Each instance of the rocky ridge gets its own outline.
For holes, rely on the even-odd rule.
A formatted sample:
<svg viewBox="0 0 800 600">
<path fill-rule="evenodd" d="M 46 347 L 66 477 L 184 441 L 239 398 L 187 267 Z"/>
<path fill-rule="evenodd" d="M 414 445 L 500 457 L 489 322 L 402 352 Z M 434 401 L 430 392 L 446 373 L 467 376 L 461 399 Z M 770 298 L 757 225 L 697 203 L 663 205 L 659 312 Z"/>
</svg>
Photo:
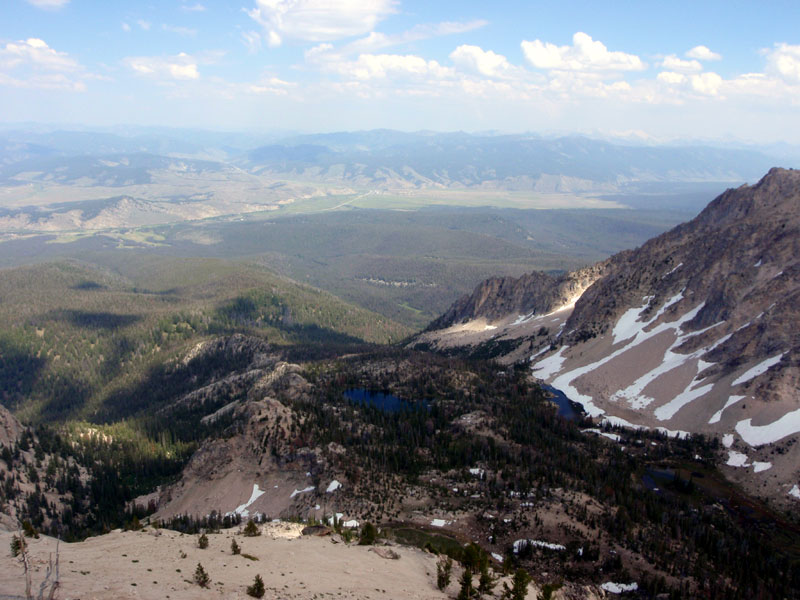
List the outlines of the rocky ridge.
<svg viewBox="0 0 800 600">
<path fill-rule="evenodd" d="M 441 349 L 494 345 L 506 361 L 530 360 L 534 375 L 562 390 L 573 399 L 581 402 L 589 413 L 611 424 L 653 427 L 718 435 L 725 445 L 720 457 L 730 476 L 745 483 L 752 490 L 786 503 L 798 498 L 800 415 L 797 393 L 800 378 L 800 171 L 773 168 L 758 184 L 728 190 L 708 205 L 697 218 L 653 239 L 636 250 L 622 252 L 588 270 L 598 275 L 571 307 L 553 315 L 556 279 L 535 273 L 515 282 L 484 281 L 471 297 L 460 300 L 415 341 Z"/>
</svg>

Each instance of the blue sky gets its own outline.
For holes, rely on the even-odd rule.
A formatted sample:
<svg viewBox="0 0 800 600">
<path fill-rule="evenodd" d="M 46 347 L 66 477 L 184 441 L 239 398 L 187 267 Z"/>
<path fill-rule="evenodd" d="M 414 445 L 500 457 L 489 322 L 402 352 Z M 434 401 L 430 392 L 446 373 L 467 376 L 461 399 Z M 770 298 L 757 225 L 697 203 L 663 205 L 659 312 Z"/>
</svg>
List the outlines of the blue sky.
<svg viewBox="0 0 800 600">
<path fill-rule="evenodd" d="M 656 140 L 701 139 L 800 143 L 800 2 L 628 2 L 436 1 L 420 2 L 385 0 L 163 0 L 156 2 L 61 0 L 4 0 L 0 8 L 0 122 L 12 123 L 29 121 L 96 126 L 125 124 L 256 130 L 285 129 L 320 131 L 372 128 L 573 132 Z"/>
</svg>

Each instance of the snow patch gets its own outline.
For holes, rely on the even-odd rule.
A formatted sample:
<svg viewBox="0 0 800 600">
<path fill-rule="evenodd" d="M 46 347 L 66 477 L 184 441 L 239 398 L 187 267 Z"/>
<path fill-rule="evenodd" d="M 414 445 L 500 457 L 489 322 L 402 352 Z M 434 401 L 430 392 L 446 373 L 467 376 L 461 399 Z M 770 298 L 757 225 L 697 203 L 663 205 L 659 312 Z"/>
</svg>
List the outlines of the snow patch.
<svg viewBox="0 0 800 600">
<path fill-rule="evenodd" d="M 665 278 L 673 273 L 683 266 L 683 263 L 681 262 L 666 274 L 662 277 L 662 279 Z"/>
<path fill-rule="evenodd" d="M 326 490 L 326 493 L 331 493 L 342 487 L 342 484 L 337 480 L 333 480 L 329 485 Z"/>
<path fill-rule="evenodd" d="M 568 346 L 563 346 L 559 351 L 559 352 L 536 363 L 532 368 L 536 377 L 542 379 L 546 379 L 561 370 L 562 366 L 566 359 L 566 356 L 563 356 L 564 352 L 568 349 Z"/>
<path fill-rule="evenodd" d="M 443 519 L 433 519 L 431 522 L 431 526 L 436 527 L 443 527 L 451 523 L 450 521 L 447 521 Z"/>
<path fill-rule="evenodd" d="M 518 539 L 513 544 L 513 551 L 516 555 L 518 553 L 527 546 L 531 546 L 553 550 L 562 551 L 566 549 L 564 545 L 552 543 L 539 540 L 527 539 Z"/>
<path fill-rule="evenodd" d="M 730 384 L 734 386 L 744 383 L 762 374 L 775 365 L 779 363 L 783 356 L 783 353 L 765 360 L 748 370 Z"/>
<path fill-rule="evenodd" d="M 621 439 L 620 435 L 602 431 L 602 430 L 595 428 L 589 428 L 581 431 L 584 433 L 593 433 L 607 438 L 612 440 L 619 443 Z"/>
<path fill-rule="evenodd" d="M 676 339 L 666 351 L 662 360 L 658 366 L 643 375 L 626 388 L 618 391 L 612 396 L 610 400 L 627 400 L 631 408 L 636 409 L 646 408 L 655 399 L 642 395 L 643 390 L 652 382 L 661 376 L 691 361 L 696 361 L 694 365 L 696 376 L 712 364 L 699 359 L 714 346 L 701 348 L 689 354 L 680 354 L 674 351 L 687 340 L 722 324 L 720 321 L 704 329 L 686 334 L 679 334 L 676 329 Z M 686 390 L 661 407 L 657 412 L 667 416 L 663 418 L 656 415 L 659 420 L 665 420 L 671 418 L 682 407 L 705 393 L 701 387 L 695 390 Z M 657 316 L 649 322 L 654 321 Z"/>
<path fill-rule="evenodd" d="M 636 591 L 638 590 L 638 585 L 635 581 L 629 584 L 625 584 L 612 582 L 606 582 L 601 585 L 601 589 L 609 593 L 615 594 L 619 594 Z"/>
<path fill-rule="evenodd" d="M 757 473 L 765 471 L 772 467 L 772 462 L 762 462 L 754 461 L 752 464 L 754 468 L 754 472 Z"/>
<path fill-rule="evenodd" d="M 309 486 L 301 490 L 296 489 L 290 494 L 290 498 L 293 498 L 298 495 L 304 493 L 310 492 L 315 490 L 315 486 Z"/>
<path fill-rule="evenodd" d="M 762 265 L 762 261 L 760 258 L 757 263 L 754 264 L 754 267 L 757 268 L 761 266 Z"/>
<path fill-rule="evenodd" d="M 745 398 L 747 396 L 738 396 L 730 396 L 723 408 L 716 412 L 707 423 L 711 424 L 718 423 L 721 419 L 722 414 L 725 410 L 739 401 Z"/>
<path fill-rule="evenodd" d="M 493 552 L 491 555 L 494 559 L 503 564 L 504 558 L 502 555 Z"/>
<path fill-rule="evenodd" d="M 730 434 L 725 434 L 722 439 L 722 443 L 725 448 L 731 448 L 733 444 L 734 440 L 734 435 L 729 433 Z"/>
<path fill-rule="evenodd" d="M 471 475 L 479 477 L 482 477 L 484 473 L 484 470 L 480 468 L 470 468 L 469 471 Z"/>
<path fill-rule="evenodd" d="M 752 419 L 747 419 L 740 421 L 736 424 L 735 429 L 746 443 L 754 447 L 775 442 L 790 435 L 800 432 L 800 408 L 784 415 L 772 423 L 762 426 L 756 426 L 752 425 Z"/>
<path fill-rule="evenodd" d="M 711 391 L 713 384 L 710 384 L 693 389 L 687 389 L 665 404 L 659 407 L 654 411 L 654 415 L 657 419 L 662 421 L 671 419 L 682 407 Z"/>
<path fill-rule="evenodd" d="M 795 484 L 788 493 L 788 495 L 798 499 L 800 500 L 800 487 L 796 484 Z"/>
<path fill-rule="evenodd" d="M 746 455 L 742 453 L 733 450 L 729 450 L 729 456 L 726 465 L 733 467 L 745 467 L 749 466 L 748 459 Z"/>
<path fill-rule="evenodd" d="M 257 499 L 265 493 L 265 491 L 260 490 L 258 485 L 254 483 L 252 492 L 250 497 L 248 501 L 234 509 L 233 513 L 238 514 L 245 518 L 249 517 L 248 507 L 254 503 Z"/>
<path fill-rule="evenodd" d="M 596 406 L 590 396 L 582 394 L 572 385 L 573 381 L 607 363 L 650 338 L 670 330 L 678 332 L 685 322 L 691 321 L 702 309 L 705 303 L 700 304 L 675 321 L 660 324 L 649 331 L 643 330 L 652 323 L 669 307 L 683 297 L 681 292 L 666 303 L 650 321 L 644 322 L 635 322 L 642 309 L 631 309 L 622 316 L 615 327 L 614 333 L 615 339 L 620 335 L 623 340 L 633 339 L 612 353 L 593 363 L 562 374 L 551 382 L 552 386 L 563 391 L 571 400 L 581 403 L 588 416 L 597 417 L 604 414 L 604 410 Z"/>
<path fill-rule="evenodd" d="M 536 316 L 535 313 L 531 313 L 527 315 L 519 315 L 516 320 L 512 322 L 510 326 L 517 326 L 522 324 L 526 322 Z"/>
<path fill-rule="evenodd" d="M 332 526 L 334 525 L 335 521 L 339 521 L 342 527 L 351 528 L 355 528 L 359 527 L 359 522 L 356 520 L 340 521 L 344 517 L 343 513 L 335 513 L 335 516 L 328 517 L 328 524 Z"/>
<path fill-rule="evenodd" d="M 606 416 L 601 422 L 602 425 L 607 425 L 626 428 L 633 430 L 649 430 L 650 428 L 646 426 L 633 424 L 620 417 L 612 416 Z M 672 430 L 662 427 L 658 427 L 654 429 L 671 438 L 686 439 L 691 435 L 689 432 L 681 430 Z M 653 445 L 656 445 L 653 441 Z"/>
</svg>

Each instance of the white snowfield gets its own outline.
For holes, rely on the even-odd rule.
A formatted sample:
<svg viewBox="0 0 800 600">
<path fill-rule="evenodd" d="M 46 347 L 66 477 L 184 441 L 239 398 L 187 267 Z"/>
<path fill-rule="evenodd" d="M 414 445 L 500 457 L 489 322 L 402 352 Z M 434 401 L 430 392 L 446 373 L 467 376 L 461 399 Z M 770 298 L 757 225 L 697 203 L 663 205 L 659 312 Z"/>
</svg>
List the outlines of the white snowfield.
<svg viewBox="0 0 800 600">
<path fill-rule="evenodd" d="M 572 384 L 575 380 L 607 363 L 649 339 L 666 332 L 672 332 L 677 338 L 665 355 L 665 363 L 641 377 L 626 389 L 616 393 L 616 399 L 625 398 L 635 407 L 641 408 L 653 401 L 640 396 L 642 390 L 653 380 L 690 360 L 698 361 L 699 357 L 713 347 L 704 348 L 687 355 L 678 354 L 672 351 L 688 339 L 709 329 L 683 334 L 681 329 L 684 324 L 694 318 L 703 307 L 703 302 L 675 321 L 658 324 L 648 331 L 644 330 L 652 325 L 668 308 L 681 300 L 683 296 L 682 291 L 667 301 L 652 318 L 646 321 L 637 321 L 641 313 L 646 307 L 651 298 L 646 298 L 643 306 L 630 309 L 621 316 L 614 328 L 612 333 L 615 345 L 621 342 L 621 347 L 597 361 L 561 374 L 552 381 L 553 387 L 562 390 L 570 399 L 581 403 L 589 416 L 596 417 L 605 414 L 604 410 L 595 405 L 591 397 L 580 393 Z M 706 393 L 710 388 L 703 387 L 699 389 L 688 389 L 679 394 L 662 409 L 657 416 L 661 421 L 672 417 L 681 407 Z M 564 363 L 563 350 L 557 354 L 559 358 L 549 357 L 534 365 L 534 369 L 544 364 L 549 375 L 558 372 L 555 367 L 560 368 Z"/>
<path fill-rule="evenodd" d="M 726 465 L 733 467 L 744 467 L 749 466 L 748 457 L 744 454 L 737 451 L 730 450 L 728 454 L 728 459 Z"/>
<path fill-rule="evenodd" d="M 339 481 L 334 479 L 329 485 L 326 490 L 326 493 L 331 493 L 342 487 L 342 485 Z"/>
<path fill-rule="evenodd" d="M 436 527 L 443 527 L 451 523 L 451 521 L 447 521 L 443 519 L 433 519 L 431 522 L 431 526 Z"/>
<path fill-rule="evenodd" d="M 238 506 L 231 514 L 235 513 L 240 515 L 244 518 L 249 517 L 248 507 L 252 505 L 257 499 L 265 493 L 265 491 L 259 489 L 259 485 L 255 484 L 253 486 L 253 490 L 249 499 L 246 503 Z"/>
<path fill-rule="evenodd" d="M 717 323 L 698 331 L 683 333 L 683 326 L 696 317 L 706 303 L 701 303 L 671 322 L 655 323 L 672 307 L 685 299 L 683 290 L 664 302 L 650 319 L 640 320 L 642 312 L 652 302 L 652 297 L 643 297 L 643 305 L 629 309 L 620 316 L 612 331 L 614 350 L 599 360 L 584 366 L 561 372 L 567 360 L 567 345 L 556 353 L 534 363 L 536 355 L 531 357 L 533 374 L 537 377 L 550 380 L 553 387 L 562 391 L 572 400 L 580 403 L 589 417 L 605 416 L 606 411 L 595 404 L 591 396 L 579 392 L 573 382 L 614 360 L 648 340 L 662 334 L 674 334 L 674 340 L 666 350 L 663 358 L 655 368 L 640 376 L 628 386 L 615 392 L 608 400 L 617 402 L 624 401 L 633 410 L 646 409 L 656 401 L 644 393 L 646 388 L 661 377 L 680 368 L 695 369 L 695 376 L 685 388 L 653 410 L 652 415 L 659 421 L 669 421 L 683 408 L 713 391 L 714 383 L 704 383 L 701 373 L 713 364 L 700 358 L 724 343 L 734 334 L 726 334 L 712 343 L 687 354 L 678 353 L 677 349 L 696 336 L 723 324 Z M 774 442 L 800 431 L 800 408 L 767 425 L 753 425 L 751 419 L 739 421 L 735 429 L 746 443 L 754 447 Z M 734 386 L 744 384 L 765 373 L 780 362 L 785 354 L 781 353 L 764 360 L 748 369 L 732 382 Z M 732 394 L 722 407 L 710 417 L 708 424 L 719 423 L 725 411 L 749 396 Z M 608 416 L 606 421 L 615 425 L 638 428 L 624 419 Z M 665 430 L 668 434 L 676 433 Z"/>
<path fill-rule="evenodd" d="M 734 395 L 729 397 L 722 409 L 721 409 L 714 414 L 708 422 L 709 424 L 713 424 L 717 423 L 721 420 L 722 414 L 726 409 L 735 404 L 747 396 Z"/>
<path fill-rule="evenodd" d="M 789 490 L 788 495 L 800 500 L 800 487 L 796 484 Z"/>
<path fill-rule="evenodd" d="M 541 379 L 546 379 L 551 376 L 560 371 L 567 357 L 562 354 L 570 347 L 564 345 L 557 353 L 538 362 L 532 367 L 535 376 Z"/>
<path fill-rule="evenodd" d="M 732 386 L 740 385 L 766 372 L 770 368 L 780 362 L 784 354 L 782 353 L 779 355 L 766 359 L 757 365 L 748 370 L 735 380 L 732 382 Z"/>
<path fill-rule="evenodd" d="M 761 426 L 752 425 L 752 419 L 746 419 L 738 422 L 735 427 L 736 432 L 740 435 L 745 442 L 754 447 L 772 443 L 790 435 L 800 432 L 800 408 L 784 415 L 775 421 L 769 424 Z"/>
<path fill-rule="evenodd" d="M 315 490 L 316 488 L 313 486 L 309 486 L 301 490 L 296 489 L 290 494 L 290 498 L 293 498 L 298 495 L 304 493 L 310 492 Z"/>
<path fill-rule="evenodd" d="M 601 589 L 609 593 L 616 594 L 621 594 L 627 592 L 638 591 L 638 585 L 635 581 L 629 584 L 625 584 L 612 582 L 606 582 L 601 585 Z"/>
</svg>

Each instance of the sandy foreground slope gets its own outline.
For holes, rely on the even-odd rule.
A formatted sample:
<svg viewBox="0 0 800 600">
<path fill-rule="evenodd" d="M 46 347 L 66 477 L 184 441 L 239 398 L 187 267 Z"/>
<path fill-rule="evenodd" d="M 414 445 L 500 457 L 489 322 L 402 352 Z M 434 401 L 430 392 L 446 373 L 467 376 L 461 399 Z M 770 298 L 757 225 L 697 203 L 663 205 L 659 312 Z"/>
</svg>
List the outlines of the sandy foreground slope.
<svg viewBox="0 0 800 600">
<path fill-rule="evenodd" d="M 236 528 L 209 535 L 208 549 L 199 549 L 196 535 L 184 535 L 174 531 L 146 529 L 138 532 L 117 531 L 78 543 L 60 544 L 61 588 L 57 597 L 61 599 L 146 599 L 249 598 L 245 590 L 258 573 L 266 583 L 266 598 L 305 599 L 330 597 L 365 599 L 377 598 L 436 599 L 448 597 L 436 589 L 436 557 L 413 548 L 394 546 L 390 549 L 401 556 L 397 560 L 382 558 L 369 547 L 332 543 L 331 537 L 298 536 L 302 526 L 286 523 L 271 523 L 264 526 L 264 536 L 243 537 Z M 0 594 L 24 596 L 23 569 L 18 559 L 12 558 L 9 550 L 12 533 L 0 531 Z M 56 539 L 43 536 L 28 542 L 34 568 L 34 594 L 43 579 L 50 554 L 55 555 Z M 209 589 L 203 589 L 191 581 L 199 561 L 211 578 Z M 234 535 L 243 552 L 258 557 L 257 561 L 231 554 L 231 541 Z M 457 592 L 455 573 L 450 595 Z"/>
</svg>

